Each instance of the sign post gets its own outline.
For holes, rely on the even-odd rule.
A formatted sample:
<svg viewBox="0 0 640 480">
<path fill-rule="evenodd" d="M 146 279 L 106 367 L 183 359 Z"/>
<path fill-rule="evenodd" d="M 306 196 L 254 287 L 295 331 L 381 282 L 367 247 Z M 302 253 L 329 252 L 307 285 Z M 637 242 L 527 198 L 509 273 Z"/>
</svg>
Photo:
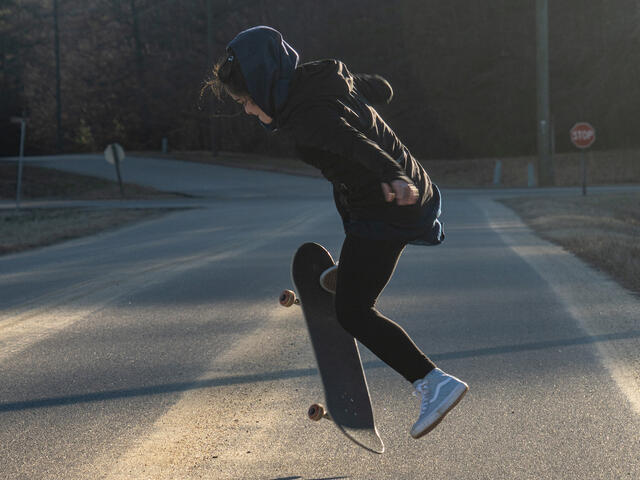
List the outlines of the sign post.
<svg viewBox="0 0 640 480">
<path fill-rule="evenodd" d="M 586 194 L 587 172 L 586 157 L 586 150 L 595 142 L 596 136 L 594 127 L 586 122 L 578 122 L 570 129 L 570 137 L 573 144 L 581 150 L 582 185 L 582 193 L 584 197 Z"/>
<path fill-rule="evenodd" d="M 24 117 L 11 117 L 11 123 L 19 123 L 21 126 L 20 144 L 19 149 L 18 172 L 17 178 L 16 201 L 16 209 L 19 210 L 20 208 L 21 195 L 22 181 L 23 161 L 24 155 L 24 144 L 26 133 L 26 128 L 27 118 L 23 116 Z"/>
<path fill-rule="evenodd" d="M 121 196 L 124 197 L 124 192 L 123 185 L 120 168 L 120 163 L 124 161 L 125 155 L 123 148 L 118 143 L 114 143 L 107 146 L 104 152 L 106 161 L 111 164 L 115 165 L 117 177 L 119 185 Z"/>
</svg>

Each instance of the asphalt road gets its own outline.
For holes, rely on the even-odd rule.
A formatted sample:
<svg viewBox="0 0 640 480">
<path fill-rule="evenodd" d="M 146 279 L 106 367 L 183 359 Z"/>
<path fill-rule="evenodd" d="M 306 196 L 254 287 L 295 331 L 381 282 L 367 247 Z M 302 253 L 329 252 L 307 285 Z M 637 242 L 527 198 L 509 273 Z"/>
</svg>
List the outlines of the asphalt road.
<svg viewBox="0 0 640 480">
<path fill-rule="evenodd" d="M 196 207 L 118 230 L 0 259 L 0 477 L 10 479 L 162 479 L 166 478 L 261 479 L 640 479 L 640 300 L 558 248 L 536 238 L 508 210 L 493 201 L 494 196 L 529 192 L 444 191 L 445 243 L 438 247 L 408 247 L 393 279 L 380 299 L 379 308 L 404 326 L 438 365 L 470 383 L 470 393 L 439 427 L 418 442 L 407 433 L 419 412 L 409 384 L 362 348 L 379 429 L 388 450 L 383 456 L 372 455 L 348 442 L 329 422 L 312 423 L 306 420 L 306 407 L 323 397 L 299 309 L 278 306 L 280 289 L 291 287 L 289 261 L 298 244 L 316 240 L 338 255 L 343 233 L 326 182 L 317 179 L 148 159 L 132 160 L 124 166 L 127 181 L 200 196 L 188 202 Z"/>
</svg>

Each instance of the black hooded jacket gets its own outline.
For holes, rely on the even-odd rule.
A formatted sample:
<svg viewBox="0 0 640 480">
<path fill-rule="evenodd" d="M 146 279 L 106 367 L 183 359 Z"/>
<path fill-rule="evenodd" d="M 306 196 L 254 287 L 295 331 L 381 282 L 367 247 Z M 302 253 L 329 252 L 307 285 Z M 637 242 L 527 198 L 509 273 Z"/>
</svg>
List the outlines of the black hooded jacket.
<svg viewBox="0 0 640 480">
<path fill-rule="evenodd" d="M 372 104 L 388 103 L 394 95 L 390 84 L 380 76 L 351 74 L 343 63 L 335 60 L 322 60 L 297 66 L 290 85 L 287 101 L 275 117 L 276 128 L 291 132 L 301 160 L 318 168 L 333 185 L 338 208 L 344 220 L 379 220 L 401 225 L 413 225 L 420 217 L 421 208 L 432 198 L 432 187 L 428 175 L 377 112 Z M 400 206 L 385 201 L 381 185 L 398 179 L 412 183 L 419 189 L 419 201 L 414 206 Z"/>
<path fill-rule="evenodd" d="M 444 237 L 438 218 L 440 212 L 440 193 L 424 170 L 374 108 L 374 104 L 388 103 L 393 95 L 391 85 L 378 75 L 351 74 L 342 62 L 335 60 L 322 60 L 298 65 L 298 54 L 282 37 L 280 33 L 269 27 L 255 27 L 241 33 L 229 43 L 228 50 L 238 61 L 253 101 L 274 120 L 264 128 L 290 132 L 301 160 L 319 169 L 333 185 L 335 202 L 347 232 L 369 237 L 401 239 L 426 244 L 439 244 Z M 395 202 L 386 202 L 381 185 L 398 179 L 414 184 L 420 193 L 417 204 L 399 207 Z"/>
</svg>

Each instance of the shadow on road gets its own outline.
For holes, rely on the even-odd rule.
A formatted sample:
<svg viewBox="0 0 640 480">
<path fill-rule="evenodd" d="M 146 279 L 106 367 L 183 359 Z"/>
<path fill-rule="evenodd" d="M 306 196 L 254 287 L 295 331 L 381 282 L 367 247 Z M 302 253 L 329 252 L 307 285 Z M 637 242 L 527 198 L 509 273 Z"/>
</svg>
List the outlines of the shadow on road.
<svg viewBox="0 0 640 480">
<path fill-rule="evenodd" d="M 276 371 L 272 372 L 261 372 L 249 375 L 241 375 L 159 385 L 82 394 L 5 403 L 0 404 L 0 413 L 104 401 L 127 398 L 180 392 L 192 390 L 241 384 L 245 384 L 313 376 L 317 374 L 317 370 L 313 368 Z M 585 345 L 611 341 L 635 338 L 640 338 L 640 331 L 625 332 L 575 338 L 527 343 L 519 345 L 509 345 L 435 354 L 429 356 L 435 361 L 469 358 L 547 349 L 564 346 Z M 383 362 L 375 360 L 364 363 L 365 369 L 379 368 L 385 366 Z"/>
<path fill-rule="evenodd" d="M 272 479 L 273 480 L 304 480 L 304 477 L 297 476 L 293 476 L 291 477 L 280 477 Z M 327 477 L 312 479 L 307 479 L 310 480 L 337 480 L 346 479 L 350 477 L 341 476 L 339 477 Z"/>
</svg>

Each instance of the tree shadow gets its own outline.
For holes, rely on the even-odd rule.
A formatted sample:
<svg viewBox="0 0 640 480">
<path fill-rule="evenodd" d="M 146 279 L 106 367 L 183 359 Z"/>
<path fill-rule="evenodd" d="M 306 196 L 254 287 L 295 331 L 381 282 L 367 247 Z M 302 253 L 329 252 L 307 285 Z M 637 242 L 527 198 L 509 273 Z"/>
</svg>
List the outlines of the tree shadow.
<svg viewBox="0 0 640 480">
<path fill-rule="evenodd" d="M 0 413 L 20 411 L 95 402 L 181 392 L 207 388 L 281 380 L 313 376 L 317 375 L 317 368 L 305 368 L 266 372 L 244 375 L 238 375 L 187 382 L 180 382 L 133 388 L 118 389 L 107 391 L 4 403 L 0 403 Z M 548 349 L 566 346 L 588 345 L 603 342 L 635 338 L 640 338 L 640 331 L 625 332 L 527 343 L 518 345 L 508 345 L 436 354 L 429 356 L 435 361 L 470 358 Z M 381 360 L 372 360 L 364 363 L 364 369 L 380 368 L 386 365 Z"/>
</svg>

